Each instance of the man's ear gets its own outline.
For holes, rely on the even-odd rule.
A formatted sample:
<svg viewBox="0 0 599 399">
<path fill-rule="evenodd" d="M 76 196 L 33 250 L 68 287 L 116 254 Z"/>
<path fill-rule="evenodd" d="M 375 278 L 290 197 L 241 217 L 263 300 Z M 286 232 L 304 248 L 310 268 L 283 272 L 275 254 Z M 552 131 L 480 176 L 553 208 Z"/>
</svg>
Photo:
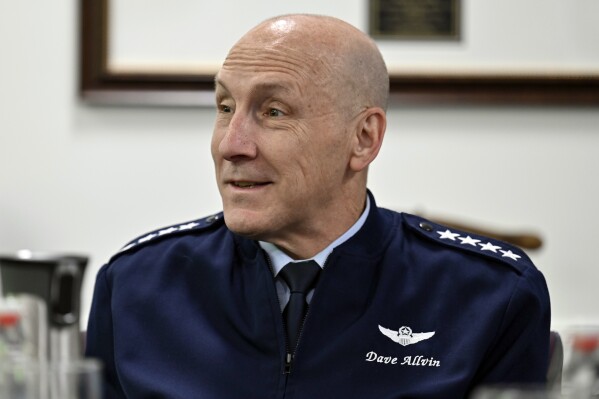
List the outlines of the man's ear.
<svg viewBox="0 0 599 399">
<path fill-rule="evenodd" d="M 352 152 L 350 156 L 350 167 L 353 171 L 357 172 L 367 168 L 370 163 L 375 159 L 379 152 L 384 136 L 386 128 L 386 115 L 383 109 L 376 107 L 366 109 L 357 124 L 353 144 Z"/>
</svg>

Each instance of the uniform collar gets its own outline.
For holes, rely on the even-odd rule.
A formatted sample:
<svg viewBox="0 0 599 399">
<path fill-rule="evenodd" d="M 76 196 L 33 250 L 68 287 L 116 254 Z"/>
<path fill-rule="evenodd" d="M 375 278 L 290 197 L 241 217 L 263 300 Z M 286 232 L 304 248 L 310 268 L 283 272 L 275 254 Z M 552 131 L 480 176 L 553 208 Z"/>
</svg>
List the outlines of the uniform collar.
<svg viewBox="0 0 599 399">
<path fill-rule="evenodd" d="M 305 260 L 313 260 L 317 262 L 322 269 L 328 257 L 334 249 L 348 240 L 356 234 L 363 226 L 367 218 L 370 211 L 370 196 L 367 195 L 366 202 L 366 206 L 363 212 L 359 218 L 348 230 L 329 245 L 323 250 L 311 258 Z M 263 241 L 259 241 L 260 246 L 268 255 L 271 261 L 274 275 L 275 277 L 285 265 L 291 262 L 298 262 L 304 260 L 294 260 L 282 251 L 275 245 L 271 243 Z"/>
</svg>

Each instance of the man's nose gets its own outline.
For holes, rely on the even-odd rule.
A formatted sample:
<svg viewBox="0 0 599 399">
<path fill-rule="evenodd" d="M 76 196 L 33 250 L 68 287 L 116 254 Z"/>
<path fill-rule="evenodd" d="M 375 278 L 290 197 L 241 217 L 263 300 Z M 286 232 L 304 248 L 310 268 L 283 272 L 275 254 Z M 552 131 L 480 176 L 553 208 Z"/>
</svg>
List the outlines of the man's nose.
<svg viewBox="0 0 599 399">
<path fill-rule="evenodd" d="M 229 123 L 224 136 L 219 145 L 219 150 L 224 159 L 230 161 L 234 161 L 242 159 L 252 159 L 256 157 L 257 153 L 257 149 L 255 141 L 255 136 L 257 132 L 257 124 L 250 115 L 237 111 L 234 114 Z"/>
</svg>

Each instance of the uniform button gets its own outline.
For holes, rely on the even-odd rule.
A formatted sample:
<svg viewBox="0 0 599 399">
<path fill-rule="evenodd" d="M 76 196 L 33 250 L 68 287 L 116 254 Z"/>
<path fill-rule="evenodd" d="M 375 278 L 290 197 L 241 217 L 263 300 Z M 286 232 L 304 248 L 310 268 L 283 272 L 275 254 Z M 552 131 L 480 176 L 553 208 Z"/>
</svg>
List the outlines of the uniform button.
<svg viewBox="0 0 599 399">
<path fill-rule="evenodd" d="M 424 222 L 420 222 L 419 227 L 428 232 L 429 232 L 433 231 L 433 227 L 428 223 Z"/>
<path fill-rule="evenodd" d="M 213 223 L 219 219 L 219 215 L 213 215 L 206 218 L 206 222 L 210 224 Z"/>
</svg>

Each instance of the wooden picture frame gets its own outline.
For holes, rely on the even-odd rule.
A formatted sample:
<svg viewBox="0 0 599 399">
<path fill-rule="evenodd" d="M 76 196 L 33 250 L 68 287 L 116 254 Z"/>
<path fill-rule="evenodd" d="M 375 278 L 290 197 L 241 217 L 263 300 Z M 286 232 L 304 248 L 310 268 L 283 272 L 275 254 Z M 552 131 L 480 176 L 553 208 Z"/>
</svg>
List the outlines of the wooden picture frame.
<svg viewBox="0 0 599 399">
<path fill-rule="evenodd" d="M 539 72 L 513 73 L 457 72 L 453 71 L 428 73 L 420 72 L 398 72 L 390 67 L 391 102 L 396 104 L 469 104 L 536 105 L 599 105 L 599 65 L 597 74 L 552 74 Z M 216 70 L 211 73 L 172 72 L 166 73 L 145 70 L 117 72 L 108 69 L 108 14 L 109 0 L 80 0 L 80 96 L 86 102 L 92 104 L 166 105 L 177 106 L 204 106 L 213 104 L 213 77 Z"/>
</svg>

